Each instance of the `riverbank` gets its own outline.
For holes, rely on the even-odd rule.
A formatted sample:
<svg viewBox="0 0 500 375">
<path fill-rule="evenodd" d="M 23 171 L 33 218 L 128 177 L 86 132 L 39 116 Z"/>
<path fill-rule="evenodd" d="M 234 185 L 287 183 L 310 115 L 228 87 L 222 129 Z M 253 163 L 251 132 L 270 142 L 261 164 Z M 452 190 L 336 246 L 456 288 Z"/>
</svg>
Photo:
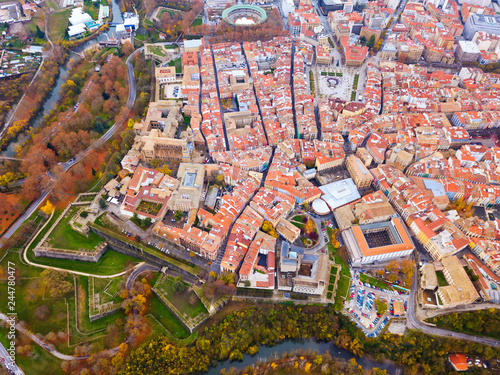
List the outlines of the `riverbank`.
<svg viewBox="0 0 500 375">
<path fill-rule="evenodd" d="M 286 340 L 274 346 L 268 346 L 260 347 L 258 353 L 253 355 L 244 355 L 242 361 L 233 362 L 229 361 L 220 362 L 216 367 L 212 367 L 205 375 L 219 375 L 222 369 L 227 370 L 231 368 L 237 370 L 243 370 L 249 367 L 256 368 L 267 362 L 273 362 L 280 358 L 290 358 L 296 355 L 301 356 L 314 356 L 328 354 L 332 360 L 346 363 L 353 360 L 365 370 L 370 370 L 376 368 L 387 371 L 388 374 L 403 374 L 403 368 L 390 361 L 379 362 L 367 356 L 358 357 L 345 349 L 337 346 L 332 342 L 319 342 L 314 339 L 309 339 L 305 340 Z M 264 365 L 264 368 L 269 367 Z"/>
<path fill-rule="evenodd" d="M 10 157 L 16 156 L 18 145 L 22 145 L 30 138 L 29 129 L 37 129 L 43 124 L 46 115 L 53 111 L 60 99 L 60 88 L 68 79 L 68 67 L 63 63 L 59 63 L 57 74 L 50 74 L 55 80 L 50 89 L 45 93 L 43 98 L 34 113 L 32 113 L 21 131 L 13 137 L 9 137 L 7 145 L 3 147 L 3 150 L 0 155 Z M 109 35 L 114 36 L 116 27 L 112 25 L 107 31 L 102 29 L 87 38 L 77 42 L 71 46 L 67 53 L 68 55 L 64 61 L 67 62 L 69 58 L 75 58 L 87 49 L 99 43 L 100 40 L 109 40 Z M 111 0 L 111 5 L 112 23 L 118 23 L 123 22 L 122 13 L 117 1 Z M 43 75 L 38 78 L 44 78 Z"/>
</svg>

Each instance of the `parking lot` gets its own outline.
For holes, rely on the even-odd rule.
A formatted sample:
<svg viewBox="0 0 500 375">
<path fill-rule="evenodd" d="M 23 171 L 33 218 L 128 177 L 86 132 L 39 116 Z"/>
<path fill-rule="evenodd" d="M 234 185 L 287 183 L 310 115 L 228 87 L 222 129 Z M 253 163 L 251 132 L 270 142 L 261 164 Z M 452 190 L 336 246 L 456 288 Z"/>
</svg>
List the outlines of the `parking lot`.
<svg viewBox="0 0 500 375">
<path fill-rule="evenodd" d="M 351 318 L 356 324 L 369 337 L 375 337 L 379 335 L 382 330 L 387 324 L 392 316 L 399 316 L 394 314 L 394 302 L 399 301 L 406 312 L 409 296 L 403 293 L 391 290 L 378 288 L 367 283 L 362 283 L 359 279 L 359 273 L 354 274 L 354 280 L 350 290 L 350 298 L 345 306 Z M 382 316 L 378 315 L 375 306 L 375 301 L 379 299 L 387 303 L 388 308 L 386 313 Z"/>
</svg>

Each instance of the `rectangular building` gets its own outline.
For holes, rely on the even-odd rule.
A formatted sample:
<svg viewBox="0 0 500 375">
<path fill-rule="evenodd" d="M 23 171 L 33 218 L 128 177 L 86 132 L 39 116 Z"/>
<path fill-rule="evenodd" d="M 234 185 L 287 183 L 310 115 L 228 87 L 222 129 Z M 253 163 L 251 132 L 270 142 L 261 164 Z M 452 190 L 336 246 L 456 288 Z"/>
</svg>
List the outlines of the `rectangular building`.
<svg viewBox="0 0 500 375">
<path fill-rule="evenodd" d="M 403 222 L 398 218 L 392 218 L 391 221 L 364 225 L 356 225 L 341 233 L 344 241 L 348 248 L 352 265 L 361 265 L 380 262 L 399 258 L 409 256 L 414 249 L 414 245 L 404 226 Z"/>
</svg>

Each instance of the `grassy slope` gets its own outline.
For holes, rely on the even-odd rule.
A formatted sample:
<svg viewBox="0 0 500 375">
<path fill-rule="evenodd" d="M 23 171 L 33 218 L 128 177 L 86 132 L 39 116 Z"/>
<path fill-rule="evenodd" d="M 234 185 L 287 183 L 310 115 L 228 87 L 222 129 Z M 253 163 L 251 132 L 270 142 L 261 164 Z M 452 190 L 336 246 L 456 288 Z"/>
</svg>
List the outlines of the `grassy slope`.
<svg viewBox="0 0 500 375">
<path fill-rule="evenodd" d="M 180 294 L 175 293 L 173 289 L 173 280 L 169 278 L 165 278 L 165 279 L 161 285 L 161 288 L 166 292 L 168 297 L 170 301 L 181 313 L 186 314 L 191 317 L 195 317 L 200 314 L 207 313 L 207 311 L 200 299 L 198 297 L 196 298 L 197 302 L 192 306 L 189 302 L 189 296 L 190 292 L 187 290 Z"/>
<path fill-rule="evenodd" d="M 67 8 L 56 12 L 51 13 L 49 23 L 49 32 L 52 40 L 55 41 L 64 40 L 65 32 L 68 26 L 69 21 L 68 20 L 71 14 L 71 8 Z"/>
<path fill-rule="evenodd" d="M 75 206 L 68 211 L 66 215 L 53 230 L 49 237 L 49 242 L 51 246 L 62 249 L 75 250 L 83 249 L 90 250 L 102 242 L 102 239 L 93 232 L 89 232 L 88 237 L 81 234 L 72 229 L 69 223 L 72 218 L 81 207 Z"/>
<path fill-rule="evenodd" d="M 40 374 L 47 374 L 60 375 L 64 374 L 60 367 L 62 361 L 53 356 L 37 345 L 33 343 L 30 344 L 33 346 L 33 353 L 31 357 L 19 356 L 16 357 L 16 362 L 20 368 L 24 371 L 26 375 Z M 5 345 L 7 345 L 7 341 L 6 335 L 8 331 L 4 328 L 0 328 L 0 342 Z"/>
</svg>

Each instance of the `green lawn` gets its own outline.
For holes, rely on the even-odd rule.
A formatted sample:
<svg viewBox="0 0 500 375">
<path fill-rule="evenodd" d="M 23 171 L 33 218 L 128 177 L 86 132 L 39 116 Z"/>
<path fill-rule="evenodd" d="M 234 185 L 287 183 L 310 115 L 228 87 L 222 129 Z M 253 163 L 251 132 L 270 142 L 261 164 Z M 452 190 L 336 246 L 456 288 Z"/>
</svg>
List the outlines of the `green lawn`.
<svg viewBox="0 0 500 375">
<path fill-rule="evenodd" d="M 52 0 L 47 0 L 46 2 L 49 7 L 54 10 L 58 10 L 59 8 L 59 6 L 58 6 L 56 1 Z"/>
<path fill-rule="evenodd" d="M 91 289 L 93 285 L 93 290 L 95 294 L 99 293 L 100 297 L 101 303 L 112 302 L 117 303 L 123 300 L 119 297 L 119 293 L 123 284 L 124 277 L 117 277 L 112 279 L 106 278 L 107 279 L 99 278 L 92 278 L 90 285 Z"/>
<path fill-rule="evenodd" d="M 7 275 L 8 265 L 10 261 L 15 264 L 16 273 L 16 277 L 23 278 L 34 278 L 39 277 L 43 269 L 35 267 L 29 266 L 20 261 L 19 254 L 18 252 L 11 249 L 5 257 L 0 264 L 0 268 L 5 272 L 4 275 Z"/>
<path fill-rule="evenodd" d="M 28 253 L 28 258 L 33 262 L 44 265 L 48 265 L 69 270 L 99 275 L 112 275 L 126 270 L 128 266 L 131 266 L 141 261 L 139 259 L 110 250 L 108 249 L 98 262 L 95 263 L 91 262 L 73 261 L 60 259 L 40 257 L 35 257 L 32 251 Z"/>
<path fill-rule="evenodd" d="M 442 271 L 436 271 L 437 278 L 439 287 L 448 286 L 448 284 L 444 275 Z"/>
<path fill-rule="evenodd" d="M 103 340 L 102 336 L 106 334 L 106 328 L 111 324 L 115 322 L 118 318 L 124 321 L 126 320 L 126 316 L 123 310 L 119 310 L 112 314 L 94 321 L 90 321 L 89 314 L 88 281 L 88 277 L 84 276 L 77 276 L 78 300 L 78 328 L 76 323 L 75 299 L 73 298 L 69 299 L 70 327 L 71 336 L 70 339 L 71 346 L 89 340 Z M 120 335 L 121 342 L 125 339 L 125 334 L 123 331 Z"/>
<path fill-rule="evenodd" d="M 124 271 L 128 266 L 139 262 L 139 259 L 129 256 L 110 250 L 105 253 L 97 263 L 77 261 L 40 257 L 35 257 L 33 250 L 38 243 L 56 220 L 61 213 L 59 209 L 54 215 L 50 221 L 42 231 L 41 231 L 27 250 L 27 256 L 30 261 L 42 265 L 47 265 L 74 271 L 89 273 L 100 275 L 112 275 Z"/>
<path fill-rule="evenodd" d="M 55 248 L 74 250 L 84 249 L 89 250 L 93 249 L 102 242 L 102 239 L 93 232 L 89 232 L 87 237 L 73 230 L 69 224 L 69 223 L 72 218 L 81 207 L 79 206 L 73 206 L 67 213 L 65 217 L 63 218 L 49 235 L 49 244 Z"/>
<path fill-rule="evenodd" d="M 350 282 L 350 278 L 345 276 L 342 272 L 341 272 L 336 294 L 335 299 L 335 306 L 336 310 L 340 311 L 341 310 L 343 306 L 343 302 L 346 297 L 349 288 Z"/>
<path fill-rule="evenodd" d="M 167 276 L 162 283 L 157 288 L 165 291 L 169 300 L 177 309 L 180 313 L 185 314 L 193 318 L 203 313 L 207 313 L 207 311 L 200 299 L 196 295 L 196 302 L 192 306 L 189 302 L 189 298 L 191 293 L 195 292 L 186 290 L 185 292 L 179 294 L 174 292 L 173 287 L 173 279 Z M 189 283 L 183 283 L 188 287 L 189 287 Z"/>
<path fill-rule="evenodd" d="M 162 46 L 148 46 L 148 48 L 149 52 L 153 53 L 158 56 L 165 57 L 166 55 L 166 54 Z"/>
<path fill-rule="evenodd" d="M 191 264 L 187 264 L 172 257 L 152 247 L 139 243 L 132 241 L 117 229 L 110 226 L 103 226 L 97 223 L 89 225 L 95 226 L 98 229 L 124 242 L 132 245 L 139 248 L 143 251 L 155 256 L 168 262 L 194 275 L 198 275 L 200 271 L 200 267 Z"/>
<path fill-rule="evenodd" d="M 68 20 L 71 14 L 71 8 L 67 8 L 50 14 L 49 27 L 49 31 L 52 41 L 59 41 L 64 39 L 66 30 L 68 26 Z"/>
<path fill-rule="evenodd" d="M 177 75 L 178 74 L 182 73 L 181 58 L 178 58 L 178 59 L 170 61 L 168 64 L 170 66 L 175 66 L 176 70 Z"/>
<path fill-rule="evenodd" d="M 203 22 L 201 17 L 199 17 L 195 19 L 191 25 L 193 27 L 202 25 L 202 21 Z"/>
<path fill-rule="evenodd" d="M 184 339 L 189 337 L 189 332 L 182 325 L 175 316 L 171 314 L 168 310 L 156 296 L 153 296 L 149 302 L 148 305 L 147 311 L 151 313 L 173 336 L 179 339 Z"/>
<path fill-rule="evenodd" d="M 364 274 L 360 274 L 360 281 L 364 283 L 368 282 L 370 284 L 377 287 L 384 289 L 389 289 L 389 288 L 388 284 L 381 280 L 370 277 Z"/>
<path fill-rule="evenodd" d="M 81 196 L 78 200 L 78 202 L 90 202 L 94 200 L 96 195 L 83 195 L 85 196 Z"/>
<path fill-rule="evenodd" d="M 35 374 L 46 374 L 61 375 L 65 373 L 61 369 L 61 360 L 55 357 L 37 345 L 32 342 L 30 342 L 33 348 L 32 354 L 30 357 L 17 355 L 16 360 L 17 365 L 28 375 Z M 7 333 L 7 328 L 0 328 L 0 341 L 4 346 L 8 346 Z"/>
<path fill-rule="evenodd" d="M 84 2 L 83 11 L 88 13 L 92 18 L 92 19 L 96 20 L 98 19 L 99 9 L 98 3 L 94 3 L 96 4 L 96 7 L 94 4 L 91 0 L 85 0 Z"/>
<path fill-rule="evenodd" d="M 64 298 L 53 298 L 46 292 L 44 296 L 45 289 L 44 284 L 40 278 L 25 278 L 21 275 L 16 277 L 16 284 L 15 288 L 16 292 L 15 307 L 15 312 L 17 313 L 19 320 L 27 322 L 30 330 L 36 333 L 46 334 L 52 331 L 57 332 L 65 329 L 67 320 L 67 308 Z M 0 284 L 0 306 L 8 306 L 7 282 L 3 280 Z M 36 309 L 40 306 L 45 306 L 48 310 L 44 319 L 39 319 L 36 314 Z M 71 296 L 70 292 L 67 296 Z"/>
<path fill-rule="evenodd" d="M 297 221 L 303 223 L 303 219 L 308 217 L 304 215 L 297 215 L 292 218 L 293 221 Z"/>
<path fill-rule="evenodd" d="M 350 282 L 350 274 L 349 267 L 347 261 L 342 258 L 336 249 L 332 245 L 330 241 L 327 246 L 330 254 L 330 259 L 335 261 L 337 265 L 341 266 L 341 270 L 339 275 L 339 279 L 337 283 L 337 291 L 335 297 L 335 306 L 336 310 L 340 311 L 343 306 L 343 302 L 348 290 Z M 328 236 L 331 237 L 332 229 L 328 227 L 327 230 Z"/>
</svg>

